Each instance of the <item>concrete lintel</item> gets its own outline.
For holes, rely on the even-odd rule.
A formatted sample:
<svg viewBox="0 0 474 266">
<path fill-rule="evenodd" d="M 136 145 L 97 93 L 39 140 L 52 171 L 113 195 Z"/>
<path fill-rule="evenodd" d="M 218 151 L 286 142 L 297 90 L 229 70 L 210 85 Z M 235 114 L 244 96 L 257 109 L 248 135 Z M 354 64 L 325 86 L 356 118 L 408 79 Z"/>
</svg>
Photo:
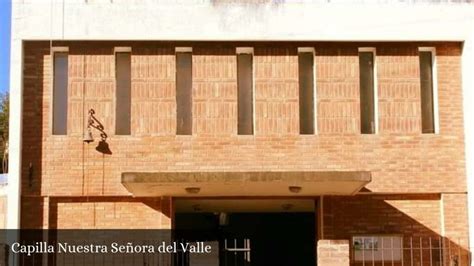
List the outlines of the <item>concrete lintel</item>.
<svg viewBox="0 0 474 266">
<path fill-rule="evenodd" d="M 122 184 L 135 196 L 178 196 L 182 197 L 191 196 L 306 196 L 329 195 L 353 195 L 372 180 L 370 172 L 358 171 L 344 171 L 322 172 L 312 172 L 154 172 L 137 173 L 129 172 L 122 173 Z M 199 191 L 189 192 L 186 188 L 198 188 Z M 298 192 L 290 191 L 290 187 L 299 187 Z"/>
</svg>

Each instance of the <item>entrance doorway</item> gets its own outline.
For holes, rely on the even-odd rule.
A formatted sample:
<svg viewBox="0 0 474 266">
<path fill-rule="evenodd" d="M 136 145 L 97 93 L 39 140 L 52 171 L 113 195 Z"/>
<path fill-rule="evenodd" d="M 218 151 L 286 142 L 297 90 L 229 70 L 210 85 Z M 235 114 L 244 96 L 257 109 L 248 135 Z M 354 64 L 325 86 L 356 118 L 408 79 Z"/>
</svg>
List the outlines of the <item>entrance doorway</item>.
<svg viewBox="0 0 474 266">
<path fill-rule="evenodd" d="M 213 247 L 214 251 L 206 258 L 192 255 L 180 260 L 178 265 L 201 266 L 286 266 L 290 265 L 309 266 L 316 266 L 316 218 L 313 200 L 247 200 L 179 200 L 175 202 L 176 210 L 174 224 L 178 234 L 182 233 L 181 238 L 189 238 L 193 241 L 204 241 Z"/>
</svg>

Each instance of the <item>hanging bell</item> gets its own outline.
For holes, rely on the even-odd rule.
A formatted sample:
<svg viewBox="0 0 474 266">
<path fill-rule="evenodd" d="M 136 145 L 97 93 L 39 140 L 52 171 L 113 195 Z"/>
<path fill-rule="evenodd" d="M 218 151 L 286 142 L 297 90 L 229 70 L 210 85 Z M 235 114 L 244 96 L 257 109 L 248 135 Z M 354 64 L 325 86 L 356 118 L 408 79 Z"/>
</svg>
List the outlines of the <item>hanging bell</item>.
<svg viewBox="0 0 474 266">
<path fill-rule="evenodd" d="M 91 131 L 89 130 L 88 129 L 87 133 L 84 134 L 83 142 L 88 143 L 90 143 L 94 141 L 94 139 Z"/>
</svg>

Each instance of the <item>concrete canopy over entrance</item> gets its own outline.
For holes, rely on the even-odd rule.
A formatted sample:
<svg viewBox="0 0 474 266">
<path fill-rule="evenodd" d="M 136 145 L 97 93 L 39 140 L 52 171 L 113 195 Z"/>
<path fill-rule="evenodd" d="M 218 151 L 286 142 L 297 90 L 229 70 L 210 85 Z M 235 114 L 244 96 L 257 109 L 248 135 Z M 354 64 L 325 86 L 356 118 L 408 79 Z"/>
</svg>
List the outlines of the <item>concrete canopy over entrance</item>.
<svg viewBox="0 0 474 266">
<path fill-rule="evenodd" d="M 366 171 L 340 171 L 324 172 L 314 171 L 312 172 L 154 172 L 128 172 L 122 173 L 122 183 L 126 189 L 136 197 L 146 197 L 163 196 L 186 197 L 204 196 L 211 197 L 238 196 L 306 196 L 329 195 L 353 195 L 371 181 L 371 173 Z"/>
</svg>

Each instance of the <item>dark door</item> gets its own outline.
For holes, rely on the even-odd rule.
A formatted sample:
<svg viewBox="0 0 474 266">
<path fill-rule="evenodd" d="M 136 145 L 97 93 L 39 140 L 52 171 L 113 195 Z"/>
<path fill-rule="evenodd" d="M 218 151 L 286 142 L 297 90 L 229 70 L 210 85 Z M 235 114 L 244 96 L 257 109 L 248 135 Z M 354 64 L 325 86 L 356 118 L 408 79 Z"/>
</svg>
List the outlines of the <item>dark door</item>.
<svg viewBox="0 0 474 266">
<path fill-rule="evenodd" d="M 219 255 L 219 266 L 286 266 L 290 265 L 309 266 L 316 266 L 316 249 L 315 242 L 316 236 L 315 213 L 229 213 L 224 216 L 218 214 L 206 213 L 183 213 L 176 215 L 176 229 L 181 229 L 207 231 L 205 241 L 219 241 L 220 250 Z"/>
</svg>

